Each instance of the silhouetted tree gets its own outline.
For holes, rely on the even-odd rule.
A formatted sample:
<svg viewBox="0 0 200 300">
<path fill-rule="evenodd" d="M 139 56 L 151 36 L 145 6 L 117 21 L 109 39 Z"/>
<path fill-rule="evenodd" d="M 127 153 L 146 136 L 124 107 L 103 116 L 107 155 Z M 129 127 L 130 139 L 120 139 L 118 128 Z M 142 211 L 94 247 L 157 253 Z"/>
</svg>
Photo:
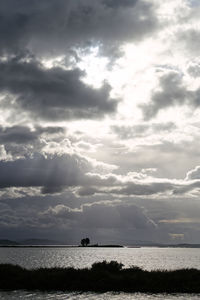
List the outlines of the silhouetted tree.
<svg viewBox="0 0 200 300">
<path fill-rule="evenodd" d="M 81 245 L 84 247 L 86 244 L 86 239 L 82 239 L 81 241 Z"/>
<path fill-rule="evenodd" d="M 86 245 L 87 247 L 90 243 L 90 239 L 87 237 L 85 240 Z"/>
<path fill-rule="evenodd" d="M 84 248 L 84 246 L 88 246 L 90 244 L 90 240 L 87 236 L 87 238 L 81 240 L 81 244 Z"/>
</svg>

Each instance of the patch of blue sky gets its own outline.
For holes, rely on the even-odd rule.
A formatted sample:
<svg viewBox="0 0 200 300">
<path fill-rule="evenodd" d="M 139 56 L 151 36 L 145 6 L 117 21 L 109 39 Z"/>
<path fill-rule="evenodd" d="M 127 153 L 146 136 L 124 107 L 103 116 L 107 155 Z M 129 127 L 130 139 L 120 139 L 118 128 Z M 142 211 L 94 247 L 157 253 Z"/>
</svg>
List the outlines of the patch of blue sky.
<svg viewBox="0 0 200 300">
<path fill-rule="evenodd" d="M 189 5 L 193 7 L 196 6 L 200 6 L 200 0 L 188 0 Z"/>
</svg>

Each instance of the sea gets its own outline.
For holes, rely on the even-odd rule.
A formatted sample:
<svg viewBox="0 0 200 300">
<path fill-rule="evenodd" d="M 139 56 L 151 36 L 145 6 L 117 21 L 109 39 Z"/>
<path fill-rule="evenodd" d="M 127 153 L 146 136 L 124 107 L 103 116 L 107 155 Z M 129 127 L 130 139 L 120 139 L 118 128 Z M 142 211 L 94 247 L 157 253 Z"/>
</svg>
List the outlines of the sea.
<svg viewBox="0 0 200 300">
<path fill-rule="evenodd" d="M 151 270 L 164 269 L 169 270 L 185 268 L 193 268 L 200 269 L 200 248 L 160 248 L 152 247 L 130 248 L 93 248 L 71 247 L 60 248 L 50 247 L 46 248 L 38 247 L 24 247 L 20 248 L 16 247 L 6 248 L 2 247 L 0 250 L 0 263 L 9 263 L 22 266 L 28 269 L 33 269 L 41 267 L 66 267 L 83 268 L 90 267 L 95 262 L 100 262 L 104 260 L 109 261 L 114 260 L 121 263 L 126 267 L 137 266 L 147 270 Z M 38 291 L 33 291 L 33 292 L 19 290 L 21 291 L 0 291 L 0 299 L 11 300 L 15 299 L 44 300 L 50 299 L 69 300 L 80 299 L 103 300 L 125 300 L 134 299 L 139 300 L 148 299 L 175 299 L 200 299 L 200 294 L 152 294 L 136 293 L 132 294 L 128 293 L 112 293 L 110 292 L 106 293 L 56 292 L 46 293 Z"/>
</svg>

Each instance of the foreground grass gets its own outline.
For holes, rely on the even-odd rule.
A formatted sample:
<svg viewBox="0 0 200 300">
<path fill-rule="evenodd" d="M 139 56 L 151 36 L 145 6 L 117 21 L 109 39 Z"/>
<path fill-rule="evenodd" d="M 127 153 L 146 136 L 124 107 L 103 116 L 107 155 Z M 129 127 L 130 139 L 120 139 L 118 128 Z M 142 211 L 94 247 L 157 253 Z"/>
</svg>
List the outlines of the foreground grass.
<svg viewBox="0 0 200 300">
<path fill-rule="evenodd" d="M 92 291 L 99 292 L 112 291 L 135 292 L 164 293 L 200 293 L 200 270 L 192 269 L 184 269 L 172 271 L 161 270 L 153 271 L 146 271 L 137 267 L 133 267 L 126 269 L 122 269 L 123 265 L 113 261 L 109 262 L 103 261 L 103 262 L 93 264 L 90 269 L 58 268 L 42 268 L 33 270 L 29 270 L 16 266 L 8 264 L 0 264 L 0 289 L 9 290 L 23 289 L 48 291 L 52 290 L 75 291 Z"/>
</svg>

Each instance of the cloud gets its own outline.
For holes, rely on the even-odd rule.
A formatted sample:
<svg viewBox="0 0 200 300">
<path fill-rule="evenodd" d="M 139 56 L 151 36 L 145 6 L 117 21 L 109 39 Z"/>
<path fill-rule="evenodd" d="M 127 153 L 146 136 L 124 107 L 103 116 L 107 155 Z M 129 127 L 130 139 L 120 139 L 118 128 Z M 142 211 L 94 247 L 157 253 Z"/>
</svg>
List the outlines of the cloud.
<svg viewBox="0 0 200 300">
<path fill-rule="evenodd" d="M 188 172 L 187 171 L 186 180 L 194 180 L 198 179 L 199 181 L 200 177 L 200 166 L 196 166 L 196 167 Z"/>
<path fill-rule="evenodd" d="M 163 197 L 163 199 L 168 199 L 168 197 L 175 197 L 179 195 L 187 195 L 191 192 L 198 192 L 200 186 L 200 182 L 199 167 L 196 167 L 195 169 L 188 172 L 184 180 L 180 179 L 175 179 L 161 178 L 153 177 L 143 170 L 140 172 L 131 172 L 124 176 L 120 175 L 108 174 L 104 175 L 95 173 L 87 173 L 84 179 L 84 184 L 78 191 L 78 196 L 89 196 L 101 194 L 105 194 L 112 195 L 120 197 L 128 196 Z"/>
<path fill-rule="evenodd" d="M 184 234 L 177 233 L 179 234 L 175 233 L 170 233 L 169 235 L 171 236 L 172 240 L 177 240 L 175 241 L 182 240 L 184 239 Z"/>
<path fill-rule="evenodd" d="M 27 144 L 35 142 L 38 138 L 38 133 L 35 131 L 31 131 L 29 127 L 23 126 L 19 126 L 5 127 L 0 126 L 0 143 L 8 143 L 23 144 Z"/>
<path fill-rule="evenodd" d="M 31 129 L 30 127 L 22 125 L 16 125 L 14 126 L 6 127 L 0 126 L 0 143 L 7 144 L 11 143 L 18 144 L 29 144 L 33 143 L 40 137 L 47 137 L 45 138 L 51 137 L 51 139 L 55 136 L 58 138 L 59 135 L 63 135 L 65 132 L 65 128 L 57 126 L 52 127 L 50 126 L 43 126 L 45 127 L 37 126 L 36 127 Z"/>
<path fill-rule="evenodd" d="M 153 195 L 162 194 L 166 197 L 166 193 L 175 191 L 180 193 L 179 189 L 184 188 L 188 190 L 194 188 L 193 183 L 188 186 L 188 182 L 174 180 L 162 179 L 150 177 L 142 171 L 142 173 L 130 173 L 125 176 L 107 173 L 108 174 L 99 173 L 95 173 L 95 171 L 100 171 L 98 164 L 74 153 L 75 154 L 64 154 L 60 155 L 54 154 L 45 154 L 45 156 L 41 154 L 36 154 L 32 157 L 27 157 L 15 160 L 7 161 L 0 161 L 0 167 L 1 171 L 0 178 L 0 188 L 19 187 L 40 187 L 43 194 L 59 193 L 63 190 L 71 187 L 75 188 L 75 191 L 81 196 L 91 196 L 95 194 L 106 194 L 122 196 L 127 195 L 148 196 Z M 106 170 L 104 166 L 104 173 Z"/>
<path fill-rule="evenodd" d="M 85 197 L 86 196 L 90 196 L 94 195 L 94 194 L 99 192 L 99 190 L 97 188 L 93 187 L 85 186 L 87 187 L 81 187 L 78 191 L 78 195 L 81 196 Z"/>
<path fill-rule="evenodd" d="M 103 3 L 107 6 L 113 8 L 129 7 L 133 7 L 138 1 L 139 0 L 123 0 L 125 1 L 117 0 L 104 0 Z"/>
<path fill-rule="evenodd" d="M 197 62 L 190 63 L 188 67 L 187 71 L 190 75 L 191 76 L 195 78 L 196 78 L 200 77 L 200 64 L 197 60 Z"/>
<path fill-rule="evenodd" d="M 50 207 L 48 210 L 41 213 L 41 217 L 48 218 L 49 222 L 57 223 L 58 222 L 67 222 L 72 221 L 73 225 L 79 228 L 102 228 L 106 229 L 111 228 L 115 229 L 118 228 L 122 229 L 127 227 L 130 228 L 140 229 L 149 228 L 156 228 L 156 224 L 152 220 L 148 218 L 144 211 L 141 208 L 134 205 L 121 205 L 114 202 L 109 201 L 105 201 L 100 203 L 94 203 L 90 205 L 86 204 L 81 207 L 81 209 L 72 209 L 64 205 L 58 205 L 54 207 Z"/>
<path fill-rule="evenodd" d="M 163 75 L 160 79 L 159 84 L 158 86 L 159 90 L 153 93 L 151 99 L 150 103 L 141 105 L 140 107 L 142 108 L 144 116 L 145 119 L 148 120 L 156 116 L 159 111 L 172 106 L 177 105 L 183 105 L 188 99 L 189 94 L 186 88 L 183 86 L 182 81 L 182 77 L 179 73 L 175 72 L 168 72 L 167 74 Z"/>
<path fill-rule="evenodd" d="M 198 226 L 199 222 L 199 201 L 181 197 L 175 200 L 171 198 L 165 201 L 143 198 L 138 199 L 129 197 L 119 200 L 113 199 L 102 201 L 102 197 L 99 197 L 99 202 L 93 202 L 83 204 L 83 198 L 77 204 L 77 199 L 65 193 L 62 195 L 54 197 L 49 195 L 41 197 L 18 198 L 16 202 L 14 199 L 5 199 L 0 201 L 0 225 L 1 223 L 0 235 L 9 237 L 16 238 L 16 233 L 18 238 L 26 238 L 31 236 L 65 240 L 77 244 L 83 236 L 89 236 L 92 243 L 117 242 L 128 244 L 133 244 L 135 240 L 142 241 L 142 240 L 160 242 L 170 242 L 169 237 L 169 233 L 176 234 L 184 232 L 185 236 L 184 241 L 190 242 L 194 242 L 199 236 Z"/>
<path fill-rule="evenodd" d="M 184 45 L 184 47 L 189 53 L 190 54 L 198 55 L 198 50 L 197 50 L 200 45 L 200 31 L 195 28 L 196 27 L 192 28 L 191 26 L 191 28 L 183 30 L 181 30 L 178 32 L 176 37 L 180 44 Z"/>
<path fill-rule="evenodd" d="M 45 157 L 41 155 L 36 155 L 32 158 L 19 159 L 14 161 L 1 161 L 0 164 L 1 173 L 0 176 L 0 188 L 15 187 L 42 187 L 44 193 L 51 192 L 56 192 L 60 191 L 64 187 L 76 186 L 82 184 L 82 177 L 84 177 L 84 173 L 90 169 L 91 167 L 87 160 L 76 155 L 69 155 L 65 154 L 67 155 L 57 156 L 58 155 L 53 156 L 49 155 L 50 156 Z"/>
<path fill-rule="evenodd" d="M 200 105 L 200 88 L 194 89 L 196 90 L 189 89 L 186 83 L 184 83 L 184 79 L 181 74 L 173 71 L 170 71 L 163 75 L 160 79 L 158 87 L 158 90 L 152 93 L 151 99 L 149 103 L 140 105 L 141 110 L 142 108 L 144 119 L 149 120 L 155 117 L 158 113 L 160 111 L 170 107 L 186 105 L 188 109 L 198 109 Z"/>
<path fill-rule="evenodd" d="M 12 207 L 12 204 L 0 203 L 0 213 L 2 217 L 0 219 L 0 232 L 1 236 L 4 236 L 3 231 L 8 236 L 17 233 L 19 238 L 26 238 L 36 234 L 39 237 L 50 237 L 54 239 L 58 239 L 71 241 L 75 244 L 79 243 L 81 238 L 87 234 L 90 238 L 92 243 L 98 242 L 101 243 L 107 241 L 109 242 L 114 241 L 116 243 L 123 240 L 125 243 L 128 239 L 131 241 L 137 237 L 143 238 L 143 234 L 156 234 L 157 230 L 157 225 L 148 215 L 147 211 L 145 209 L 133 204 L 123 204 L 119 201 L 102 201 L 98 203 L 86 204 L 83 205 L 79 208 L 72 208 L 66 205 L 52 203 L 50 206 L 47 199 L 42 199 L 42 201 L 46 203 L 47 208 L 41 208 L 40 203 L 26 203 Z M 18 203 L 20 203 L 20 198 Z"/>
<path fill-rule="evenodd" d="M 119 194 L 124 195 L 144 195 L 142 196 L 154 195 L 162 193 L 166 193 L 166 192 L 174 190 L 176 186 L 176 184 L 172 182 L 164 182 L 160 182 L 155 179 L 155 183 L 153 179 L 152 178 L 152 182 L 146 183 L 142 181 L 137 183 L 131 182 L 128 183 L 123 187 L 121 189 L 111 190 L 111 193 Z"/>
<path fill-rule="evenodd" d="M 43 150 L 47 146 L 49 142 L 57 141 L 58 142 L 65 137 L 65 128 L 57 126 L 53 127 L 45 127 L 37 126 L 31 129 L 30 127 L 22 125 L 17 125 L 13 126 L 7 127 L 0 126 L 0 138 L 1 150 L 2 154 L 1 156 L 1 160 L 15 160 L 20 158 L 24 158 L 32 155 L 35 151 L 39 152 Z"/>
<path fill-rule="evenodd" d="M 35 61 L 27 62 L 17 61 L 13 60 L 0 63 L 0 91 L 3 93 L 9 93 L 15 98 L 10 101 L 6 96 L 5 101 L 1 102 L 1 108 L 15 109 L 15 114 L 24 111 L 28 112 L 30 116 L 37 119 L 39 118 L 54 121 L 63 120 L 67 120 L 70 118 L 97 118 L 101 117 L 105 114 L 110 113 L 115 111 L 117 104 L 116 99 L 111 99 L 109 95 L 110 93 L 110 86 L 106 83 L 99 89 L 95 89 L 88 86 L 81 81 L 83 74 L 79 69 L 71 70 L 66 70 L 56 67 L 47 70 Z"/>
<path fill-rule="evenodd" d="M 29 3 L 23 0 L 17 5 L 14 0 L 1 0 L 0 10 L 1 18 L 0 17 L 1 52 L 12 53 L 25 49 L 34 53 L 41 54 L 57 55 L 65 53 L 72 48 L 88 47 L 98 45 L 103 46 L 107 53 L 111 54 L 110 50 L 119 48 L 123 43 L 135 40 L 140 40 L 145 36 L 149 35 L 157 28 L 157 21 L 152 4 L 146 1 L 129 0 L 123 1 L 101 0 L 88 0 L 84 1 L 78 0 L 59 1 L 55 0 L 45 0 L 41 2 L 34 0 Z"/>
<path fill-rule="evenodd" d="M 161 133 L 169 131 L 169 132 L 175 129 L 176 129 L 176 125 L 172 122 L 167 122 L 165 123 L 153 123 L 149 124 L 149 123 L 134 124 L 133 126 L 121 125 L 122 126 L 118 125 L 111 126 L 111 130 L 121 139 L 132 139 L 136 138 L 150 135 L 154 134 Z"/>
<path fill-rule="evenodd" d="M 0 5 L 0 169 L 0 236 L 25 236 L 63 237 L 69 242 L 77 243 L 84 236 L 97 237 L 97 241 L 134 241 L 132 239 L 162 241 L 166 242 L 184 234 L 184 240 L 195 240 L 190 236 L 191 231 L 199 239 L 198 224 L 191 223 L 198 220 L 200 206 L 198 203 L 200 187 L 199 152 L 199 108 L 200 98 L 199 77 L 200 71 L 198 55 L 199 35 L 199 8 L 188 1 L 171 0 L 166 3 L 155 0 L 31 0 L 1 0 Z M 141 109 L 143 114 L 144 120 L 141 120 Z"/>
<path fill-rule="evenodd" d="M 149 176 L 143 172 L 135 172 L 122 176 L 123 175 L 108 174 L 104 175 L 95 173 L 87 173 L 84 179 L 84 186 L 78 190 L 78 195 L 83 196 L 90 196 L 94 194 L 105 194 L 121 196 L 144 196 L 159 195 L 168 196 L 168 192 L 172 192 L 177 189 L 183 187 L 188 184 L 182 181 L 156 178 Z"/>
</svg>

